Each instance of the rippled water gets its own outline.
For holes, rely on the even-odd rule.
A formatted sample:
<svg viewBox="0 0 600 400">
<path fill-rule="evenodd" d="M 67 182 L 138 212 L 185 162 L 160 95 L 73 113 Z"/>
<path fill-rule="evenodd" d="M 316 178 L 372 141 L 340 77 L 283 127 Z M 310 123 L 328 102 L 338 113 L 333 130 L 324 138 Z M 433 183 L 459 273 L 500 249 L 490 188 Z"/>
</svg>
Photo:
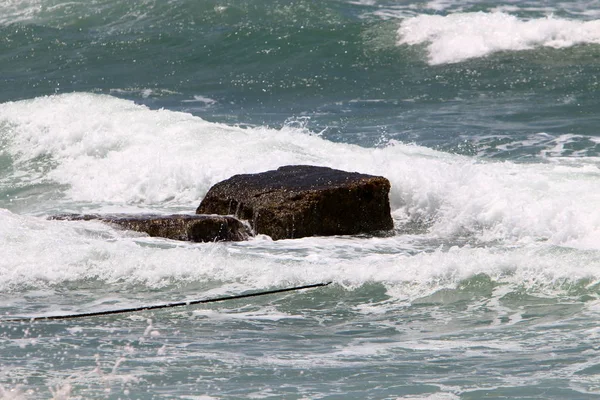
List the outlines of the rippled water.
<svg viewBox="0 0 600 400">
<path fill-rule="evenodd" d="M 224 399 L 234 398 L 577 399 L 598 397 L 600 355 L 598 341 L 600 258 L 600 143 L 597 90 L 600 73 L 600 25 L 597 1 L 497 2 L 471 1 L 286 1 L 96 0 L 92 1 L 10 0 L 0 4 L 0 248 L 0 398 L 35 399 L 141 398 Z M 392 236 L 320 237 L 275 241 L 263 235 L 247 242 L 194 244 L 147 237 L 96 222 L 50 221 L 45 217 L 66 212 L 192 213 L 212 184 L 236 174 L 259 172 L 290 164 L 312 164 L 385 176 L 391 181 L 390 204 L 395 227 Z M 81 313 L 218 297 L 332 281 L 328 287 L 211 304 L 74 320 L 17 322 L 6 319 Z"/>
</svg>

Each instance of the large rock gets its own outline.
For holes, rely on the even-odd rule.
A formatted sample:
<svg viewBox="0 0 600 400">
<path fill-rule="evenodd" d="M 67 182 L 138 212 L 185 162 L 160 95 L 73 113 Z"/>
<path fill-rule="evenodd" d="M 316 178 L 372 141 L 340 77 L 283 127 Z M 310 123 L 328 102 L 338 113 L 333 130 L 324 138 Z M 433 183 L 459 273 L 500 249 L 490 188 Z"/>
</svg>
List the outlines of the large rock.
<svg viewBox="0 0 600 400">
<path fill-rule="evenodd" d="M 233 215 L 241 219 L 249 221 L 255 233 L 266 234 L 275 240 L 320 235 L 347 235 L 389 230 L 393 228 L 393 222 L 390 214 L 389 197 L 390 183 L 386 178 L 316 166 L 296 165 L 256 174 L 236 175 L 213 186 L 202 201 L 196 212 L 200 214 L 210 214 Z"/>
<path fill-rule="evenodd" d="M 150 214 L 140 215 L 115 214 L 109 215 L 86 214 L 88 215 L 69 214 L 49 217 L 55 220 L 100 220 L 130 230 L 147 233 L 150 237 L 161 237 L 176 240 L 199 242 L 230 241 L 240 241 L 247 240 L 252 234 L 250 227 L 241 221 L 231 216 L 207 215 L 154 215 Z"/>
</svg>

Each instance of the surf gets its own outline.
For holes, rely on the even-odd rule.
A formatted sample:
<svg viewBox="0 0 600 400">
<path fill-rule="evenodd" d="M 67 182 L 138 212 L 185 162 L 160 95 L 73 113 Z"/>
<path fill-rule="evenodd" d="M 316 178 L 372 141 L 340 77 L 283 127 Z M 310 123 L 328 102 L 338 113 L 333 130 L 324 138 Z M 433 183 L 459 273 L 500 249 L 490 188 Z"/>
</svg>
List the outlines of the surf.
<svg viewBox="0 0 600 400">
<path fill-rule="evenodd" d="M 544 18 L 522 19 L 508 13 L 496 11 L 489 12 L 456 13 L 445 15 L 420 15 L 402 20 L 398 32 L 398 45 L 424 45 L 427 50 L 427 60 L 430 65 L 436 65 L 462 62 L 470 59 L 483 57 L 496 53 L 522 51 L 545 47 L 556 49 L 561 49 L 581 45 L 600 45 L 600 20 L 585 21 L 560 18 L 549 16 Z"/>
</svg>

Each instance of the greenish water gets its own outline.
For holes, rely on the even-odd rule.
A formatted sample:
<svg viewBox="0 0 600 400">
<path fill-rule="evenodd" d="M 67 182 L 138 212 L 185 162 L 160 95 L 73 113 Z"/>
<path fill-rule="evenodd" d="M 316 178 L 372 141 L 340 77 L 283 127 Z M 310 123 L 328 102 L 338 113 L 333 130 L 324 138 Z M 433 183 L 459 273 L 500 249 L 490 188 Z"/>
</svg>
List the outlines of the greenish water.
<svg viewBox="0 0 600 400">
<path fill-rule="evenodd" d="M 0 398 L 215 399 L 257 398 L 324 399 L 585 399 L 598 397 L 600 240 L 599 100 L 600 38 L 596 2 L 370 1 L 285 1 L 97 0 L 91 1 L 27 0 L 0 3 L 0 315 L 0 393 Z M 94 222 L 50 221 L 44 217 L 60 213 L 193 212 L 212 184 L 236 174 L 263 171 L 290 164 L 313 164 L 384 176 L 391 181 L 390 203 L 396 234 L 385 237 L 337 237 L 274 241 L 264 235 L 243 243 L 190 244 L 147 237 Z M 14 322 L 5 318 L 81 313 L 230 295 L 331 281 L 333 285 L 313 290 L 169 310 L 76 320 Z"/>
</svg>

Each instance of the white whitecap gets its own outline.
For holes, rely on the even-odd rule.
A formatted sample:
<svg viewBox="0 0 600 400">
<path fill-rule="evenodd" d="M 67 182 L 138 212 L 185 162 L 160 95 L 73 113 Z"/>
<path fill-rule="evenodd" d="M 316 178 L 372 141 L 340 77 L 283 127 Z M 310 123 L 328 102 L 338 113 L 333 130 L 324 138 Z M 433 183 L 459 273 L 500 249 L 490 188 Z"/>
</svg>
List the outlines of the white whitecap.
<svg viewBox="0 0 600 400">
<path fill-rule="evenodd" d="M 451 241 L 456 237 L 474 237 L 483 242 L 524 243 L 542 241 L 556 245 L 600 250 L 600 214 L 590 211 L 600 208 L 600 170 L 597 160 L 584 157 L 536 164 L 497 162 L 439 152 L 423 147 L 392 143 L 383 148 L 368 148 L 329 141 L 302 128 L 285 126 L 280 129 L 260 127 L 246 129 L 209 122 L 190 114 L 165 110 L 153 110 L 129 101 L 103 95 L 75 93 L 0 104 L 0 135 L 14 164 L 12 175 L 2 177 L 3 181 L 18 180 L 23 175 L 31 177 L 30 186 L 41 183 L 60 184 L 63 197 L 42 204 L 60 213 L 63 202 L 83 202 L 89 211 L 128 210 L 133 207 L 167 211 L 174 209 L 193 212 L 212 184 L 236 174 L 259 172 L 291 164 L 310 164 L 385 176 L 391 181 L 390 201 L 396 225 L 399 229 L 420 229 L 431 237 Z"/>
<path fill-rule="evenodd" d="M 457 13 L 446 15 L 421 15 L 403 20 L 398 31 L 398 44 L 414 45 L 427 44 L 428 62 L 432 65 L 461 62 L 473 58 L 482 57 L 501 51 L 517 51 L 533 49 L 539 47 L 565 48 L 580 44 L 600 43 L 600 20 L 586 21 L 569 20 L 550 16 L 543 18 L 525 20 L 503 12 L 477 12 L 473 13 Z"/>
<path fill-rule="evenodd" d="M 193 99 L 182 100 L 183 103 L 202 103 L 206 105 L 207 106 L 213 105 L 217 103 L 217 101 L 208 97 L 200 95 L 195 95 L 194 94 Z"/>
</svg>

